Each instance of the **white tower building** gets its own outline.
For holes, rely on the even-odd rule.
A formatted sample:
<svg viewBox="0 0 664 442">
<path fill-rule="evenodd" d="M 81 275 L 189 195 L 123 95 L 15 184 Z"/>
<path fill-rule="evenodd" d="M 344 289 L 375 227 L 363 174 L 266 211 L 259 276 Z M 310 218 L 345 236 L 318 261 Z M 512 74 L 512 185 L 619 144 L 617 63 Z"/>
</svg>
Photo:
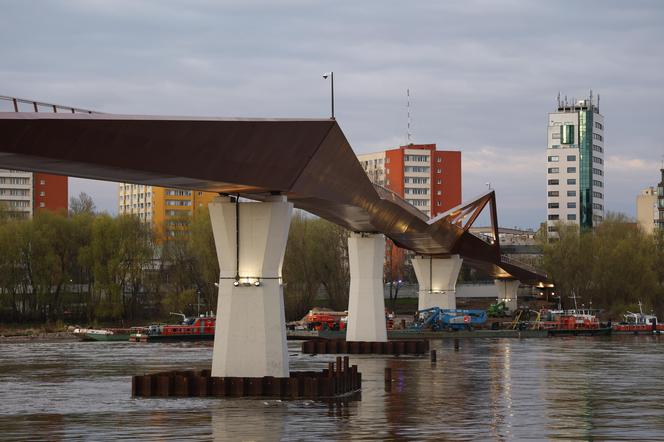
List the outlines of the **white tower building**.
<svg viewBox="0 0 664 442">
<path fill-rule="evenodd" d="M 592 228 L 604 219 L 604 118 L 599 112 L 599 97 L 593 102 L 592 91 L 589 98 L 568 103 L 559 99 L 557 111 L 549 114 L 548 120 L 546 165 L 547 169 L 547 229 L 549 238 L 557 238 L 557 222 L 574 223 L 584 228 Z"/>
</svg>

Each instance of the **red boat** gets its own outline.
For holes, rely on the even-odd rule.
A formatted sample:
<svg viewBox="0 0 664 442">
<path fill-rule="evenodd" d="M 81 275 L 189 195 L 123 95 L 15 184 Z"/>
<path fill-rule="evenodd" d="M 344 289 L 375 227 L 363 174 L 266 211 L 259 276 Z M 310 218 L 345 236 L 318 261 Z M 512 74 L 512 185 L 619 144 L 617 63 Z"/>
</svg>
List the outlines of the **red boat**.
<svg viewBox="0 0 664 442">
<path fill-rule="evenodd" d="M 129 338 L 130 342 L 180 341 L 209 340 L 214 340 L 216 321 L 215 315 L 202 315 L 198 317 L 192 317 L 188 318 L 183 314 L 176 314 L 184 316 L 181 324 L 174 325 L 162 324 L 157 324 L 149 325 L 139 332 L 131 334 Z"/>
<path fill-rule="evenodd" d="M 658 333 L 664 331 L 664 324 L 659 324 L 656 316 L 651 314 L 651 315 L 644 314 L 641 302 L 639 300 L 639 313 L 628 312 L 623 316 L 625 320 L 617 324 L 613 325 L 613 331 L 623 333 L 631 333 L 635 334 L 646 333 Z"/>
<path fill-rule="evenodd" d="M 586 309 L 576 309 L 574 310 L 552 310 L 543 312 L 541 316 L 543 319 L 539 324 L 539 328 L 547 330 L 549 335 L 590 335 L 611 334 L 611 327 L 602 327 L 597 316 L 598 310 Z"/>
</svg>

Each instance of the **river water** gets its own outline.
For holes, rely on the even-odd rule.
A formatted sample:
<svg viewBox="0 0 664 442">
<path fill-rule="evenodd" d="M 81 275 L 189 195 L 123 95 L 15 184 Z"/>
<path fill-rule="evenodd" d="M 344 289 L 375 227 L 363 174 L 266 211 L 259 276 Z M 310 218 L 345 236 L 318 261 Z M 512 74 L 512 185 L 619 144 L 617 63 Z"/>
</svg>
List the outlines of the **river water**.
<svg viewBox="0 0 664 442">
<path fill-rule="evenodd" d="M 433 365 L 427 357 L 351 356 L 351 364 L 357 364 L 363 375 L 362 399 L 344 404 L 326 404 L 308 400 L 292 401 L 216 398 L 172 399 L 131 399 L 131 376 L 160 370 L 210 368 L 212 343 L 157 343 L 153 344 L 61 342 L 0 343 L 0 440 L 396 440 L 516 440 L 531 439 L 664 440 L 664 336 L 615 336 L 608 338 L 492 339 L 460 340 L 460 349 L 455 352 L 452 340 L 431 341 L 439 360 Z M 300 355 L 298 342 L 289 342 L 291 370 L 323 368 L 335 357 Z M 394 381 L 386 389 L 384 367 L 392 367 Z"/>
</svg>

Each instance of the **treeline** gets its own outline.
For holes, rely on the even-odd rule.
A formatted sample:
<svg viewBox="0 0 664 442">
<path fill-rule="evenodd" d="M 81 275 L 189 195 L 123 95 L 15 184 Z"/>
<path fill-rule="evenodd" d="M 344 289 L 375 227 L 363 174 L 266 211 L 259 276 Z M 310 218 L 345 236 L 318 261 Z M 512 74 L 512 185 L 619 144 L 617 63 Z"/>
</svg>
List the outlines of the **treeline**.
<svg viewBox="0 0 664 442">
<path fill-rule="evenodd" d="M 191 313 L 200 298 L 201 312 L 215 304 L 216 295 L 214 283 L 218 274 L 216 256 L 206 245 L 213 244 L 208 220 L 203 216 L 196 216 L 191 223 L 191 235 L 185 240 L 176 240 L 158 244 L 152 231 L 135 217 L 129 216 L 112 217 L 106 214 L 97 215 L 86 210 L 68 215 L 41 211 L 29 220 L 4 219 L 0 224 L 0 315 L 2 320 L 11 322 L 61 320 L 69 320 L 90 323 L 97 321 L 133 321 L 144 318 L 162 316 L 170 311 L 186 310 Z"/>
<path fill-rule="evenodd" d="M 96 322 L 133 324 L 149 319 L 166 318 L 169 312 L 183 312 L 188 315 L 211 310 L 216 312 L 218 264 L 208 211 L 203 209 L 187 222 L 189 233 L 159 242 L 149 227 L 134 216 L 112 216 L 94 213 L 94 205 L 89 199 L 79 198 L 71 202 L 72 213 L 40 212 L 31 219 L 19 220 L 0 215 L 0 320 L 7 322 L 38 322 L 60 320 L 90 324 Z M 347 235 L 346 230 L 320 219 L 299 214 L 293 217 L 284 264 L 284 290 L 287 319 L 299 319 L 316 303 L 315 298 L 320 293 L 327 293 L 327 304 L 334 308 L 347 309 L 349 277 L 347 261 Z"/>
<path fill-rule="evenodd" d="M 543 266 L 555 282 L 557 295 L 562 296 L 563 306 L 569 308 L 574 306 L 571 297 L 576 295 L 579 308 L 583 303 L 586 307 L 603 308 L 608 316 L 618 320 L 626 310 L 638 311 L 638 301 L 643 302 L 645 314 L 654 310 L 662 319 L 664 312 L 664 237 L 661 232 L 651 235 L 646 234 L 624 215 L 609 213 L 604 221 L 592 231 L 581 231 L 576 227 L 563 224 L 558 225 L 560 240 L 544 244 Z"/>
</svg>

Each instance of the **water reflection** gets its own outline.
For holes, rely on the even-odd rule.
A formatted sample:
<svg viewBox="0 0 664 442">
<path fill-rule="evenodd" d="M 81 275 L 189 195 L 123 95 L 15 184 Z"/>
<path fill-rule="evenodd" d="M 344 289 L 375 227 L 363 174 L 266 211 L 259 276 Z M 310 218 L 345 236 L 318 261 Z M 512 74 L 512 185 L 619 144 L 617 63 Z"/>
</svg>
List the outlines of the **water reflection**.
<svg viewBox="0 0 664 442">
<path fill-rule="evenodd" d="M 436 341 L 432 345 L 439 357 L 435 364 L 426 357 L 351 356 L 351 364 L 357 364 L 364 377 L 361 401 L 343 401 L 336 403 L 242 399 L 131 399 L 129 378 L 137 373 L 180 368 L 201 369 L 211 363 L 211 345 L 201 344 L 52 343 L 0 344 L 0 440 L 59 440 L 80 439 L 109 440 L 145 438 L 163 440 L 289 440 L 293 439 L 360 440 L 411 439 L 421 440 L 520 439 L 658 439 L 664 435 L 664 355 L 659 337 L 627 336 L 606 339 L 580 338 L 516 340 L 461 340 L 460 350 L 455 351 L 451 341 Z M 290 343 L 292 369 L 322 369 L 335 357 L 299 355 L 297 343 Z M 394 382 L 385 388 L 384 367 L 391 367 Z"/>
</svg>

